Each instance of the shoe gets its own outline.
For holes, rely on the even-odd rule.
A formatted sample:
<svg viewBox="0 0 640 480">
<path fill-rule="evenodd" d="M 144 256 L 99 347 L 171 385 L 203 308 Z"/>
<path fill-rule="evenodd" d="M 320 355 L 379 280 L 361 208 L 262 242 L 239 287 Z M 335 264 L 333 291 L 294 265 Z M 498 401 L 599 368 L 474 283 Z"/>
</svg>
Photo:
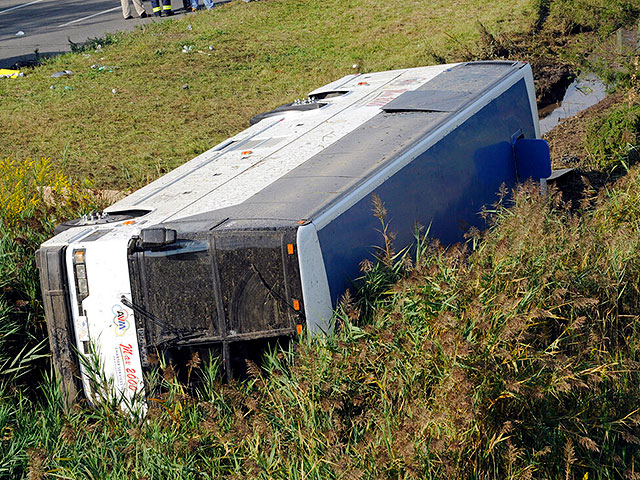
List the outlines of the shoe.
<svg viewBox="0 0 640 480">
<path fill-rule="evenodd" d="M 161 12 L 154 12 L 154 16 L 157 17 L 161 17 Z"/>
<path fill-rule="evenodd" d="M 170 17 L 168 16 L 172 16 L 175 14 L 170 10 L 168 10 L 163 12 L 163 16 Z"/>
<path fill-rule="evenodd" d="M 124 17 L 124 20 L 130 20 L 134 18 L 130 15 L 126 17 Z"/>
<path fill-rule="evenodd" d="M 146 13 L 146 12 L 142 12 L 139 17 L 140 18 L 146 18 L 150 16 Z"/>
</svg>

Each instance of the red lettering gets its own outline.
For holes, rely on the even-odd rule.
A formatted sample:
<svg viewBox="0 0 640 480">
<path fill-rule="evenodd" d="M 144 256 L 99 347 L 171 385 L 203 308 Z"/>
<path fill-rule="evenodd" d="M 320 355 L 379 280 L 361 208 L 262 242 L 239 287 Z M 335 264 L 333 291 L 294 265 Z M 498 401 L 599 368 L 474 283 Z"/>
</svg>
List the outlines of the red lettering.
<svg viewBox="0 0 640 480">
<path fill-rule="evenodd" d="M 120 346 L 124 354 L 133 355 L 133 348 L 131 344 L 127 344 L 127 345 L 120 344 Z"/>
</svg>

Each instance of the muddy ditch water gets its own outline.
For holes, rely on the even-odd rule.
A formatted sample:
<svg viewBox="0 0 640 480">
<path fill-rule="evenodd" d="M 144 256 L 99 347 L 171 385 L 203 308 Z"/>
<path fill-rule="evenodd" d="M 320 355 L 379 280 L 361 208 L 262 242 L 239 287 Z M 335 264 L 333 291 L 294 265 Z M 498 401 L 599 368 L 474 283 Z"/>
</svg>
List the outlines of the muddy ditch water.
<svg viewBox="0 0 640 480">
<path fill-rule="evenodd" d="M 564 120 L 572 117 L 584 110 L 600 102 L 606 97 L 607 93 L 605 84 L 594 74 L 586 74 L 575 79 L 567 88 L 561 101 L 545 106 L 539 110 L 540 125 L 541 135 L 548 132 Z"/>
</svg>

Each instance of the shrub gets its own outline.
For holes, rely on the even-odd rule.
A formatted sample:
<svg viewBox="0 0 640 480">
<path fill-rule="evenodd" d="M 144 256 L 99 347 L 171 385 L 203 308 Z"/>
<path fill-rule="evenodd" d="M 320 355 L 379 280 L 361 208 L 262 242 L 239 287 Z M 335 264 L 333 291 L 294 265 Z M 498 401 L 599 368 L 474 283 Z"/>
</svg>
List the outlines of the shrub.
<svg viewBox="0 0 640 480">
<path fill-rule="evenodd" d="M 597 169 L 610 170 L 623 162 L 626 166 L 636 161 L 640 130 L 640 105 L 621 105 L 604 115 L 592 121 L 587 127 L 585 147 L 590 156 L 592 166 Z"/>
</svg>

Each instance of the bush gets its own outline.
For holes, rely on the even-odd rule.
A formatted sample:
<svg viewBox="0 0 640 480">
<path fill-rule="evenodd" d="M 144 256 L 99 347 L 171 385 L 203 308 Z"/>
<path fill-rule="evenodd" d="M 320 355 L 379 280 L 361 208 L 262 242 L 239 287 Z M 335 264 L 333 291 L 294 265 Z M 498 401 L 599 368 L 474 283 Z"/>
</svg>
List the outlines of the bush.
<svg viewBox="0 0 640 480">
<path fill-rule="evenodd" d="M 610 170 L 623 163 L 628 166 L 636 161 L 640 130 L 640 105 L 621 105 L 591 122 L 587 128 L 585 146 L 590 158 L 593 167 L 597 169 Z"/>
<path fill-rule="evenodd" d="M 35 252 L 39 245 L 51 235 L 56 224 L 96 207 L 98 203 L 91 190 L 72 183 L 68 178 L 53 168 L 48 158 L 42 158 L 37 160 L 27 159 L 23 161 L 8 159 L 0 160 L 0 305 L 6 306 L 1 312 L 8 318 L 3 323 L 5 328 L 0 334 L 0 365 L 24 361 L 20 357 L 38 344 L 41 348 L 32 354 L 46 352 L 46 329 L 41 311 L 38 274 L 35 264 Z M 0 368 L 0 382 L 5 381 Z M 37 375 L 42 372 L 31 371 Z M 41 362 L 40 369 L 45 368 Z"/>
</svg>

